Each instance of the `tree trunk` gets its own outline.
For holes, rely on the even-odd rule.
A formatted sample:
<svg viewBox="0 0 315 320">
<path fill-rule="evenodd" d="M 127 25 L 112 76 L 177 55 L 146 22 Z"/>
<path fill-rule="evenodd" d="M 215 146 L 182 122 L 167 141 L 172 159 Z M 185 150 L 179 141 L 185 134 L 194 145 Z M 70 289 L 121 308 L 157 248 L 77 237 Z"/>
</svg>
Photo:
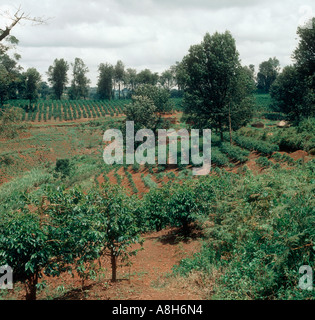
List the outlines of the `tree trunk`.
<svg viewBox="0 0 315 320">
<path fill-rule="evenodd" d="M 26 286 L 26 300 L 36 300 L 36 290 L 37 290 L 36 286 L 38 282 L 38 276 L 37 271 L 36 273 L 30 276 L 27 280 L 25 284 Z"/>
<path fill-rule="evenodd" d="M 224 138 L 222 128 L 220 130 L 220 134 L 221 142 L 225 141 L 224 140 Z"/>
<path fill-rule="evenodd" d="M 224 141 L 223 131 L 222 124 L 221 116 L 218 121 L 218 128 L 220 132 L 221 143 L 222 142 Z"/>
<path fill-rule="evenodd" d="M 229 127 L 230 141 L 231 146 L 232 144 L 232 133 L 231 118 L 231 107 L 229 104 Z"/>
<path fill-rule="evenodd" d="M 189 227 L 188 222 L 186 219 L 182 221 L 183 231 L 184 236 L 187 237 L 189 234 Z"/>
<path fill-rule="evenodd" d="M 115 254 L 113 248 L 111 251 L 111 258 L 112 274 L 112 282 L 116 282 L 117 280 L 117 258 Z"/>
</svg>

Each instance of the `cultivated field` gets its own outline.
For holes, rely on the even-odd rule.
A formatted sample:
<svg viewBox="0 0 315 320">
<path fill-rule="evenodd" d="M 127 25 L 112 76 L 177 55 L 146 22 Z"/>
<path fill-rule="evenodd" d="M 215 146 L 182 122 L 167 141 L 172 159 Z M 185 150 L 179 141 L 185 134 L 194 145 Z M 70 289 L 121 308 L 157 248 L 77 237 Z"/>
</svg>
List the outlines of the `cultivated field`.
<svg viewBox="0 0 315 320">
<path fill-rule="evenodd" d="M 88 268 L 83 272 L 74 271 L 74 278 L 63 272 L 57 278 L 45 276 L 38 282 L 46 284 L 38 293 L 39 299 L 175 299 L 205 299 L 226 296 L 240 298 L 245 288 L 236 289 L 233 283 L 222 275 L 232 274 L 238 268 L 242 250 L 258 237 L 259 251 L 253 253 L 252 261 L 258 261 L 254 268 L 260 268 L 260 263 L 274 255 L 292 265 L 292 257 L 286 256 L 285 250 L 291 250 L 292 255 L 304 253 L 305 241 L 296 233 L 304 228 L 294 223 L 305 223 L 295 219 L 295 215 L 305 215 L 309 220 L 312 208 L 311 200 L 314 162 L 315 134 L 308 130 L 308 121 L 298 127 L 280 129 L 277 125 L 283 116 L 279 113 L 270 112 L 270 95 L 256 95 L 256 114 L 251 124 L 233 133 L 233 145 L 229 141 L 229 134 L 222 143 L 215 131 L 212 136 L 212 170 L 208 177 L 192 177 L 191 165 L 106 165 L 102 158 L 104 147 L 102 137 L 106 129 L 119 128 L 124 125 L 123 107 L 125 102 L 108 104 L 91 101 L 69 102 L 38 102 L 33 111 L 25 108 L 21 131 L 14 139 L 2 138 L 0 142 L 0 209 L 9 212 L 17 212 L 27 203 L 31 212 L 41 215 L 38 205 L 44 197 L 49 197 L 47 189 L 63 186 L 64 190 L 80 189 L 87 194 L 107 183 L 122 187 L 138 209 L 134 220 L 144 240 L 144 245 L 130 243 L 127 251 L 143 248 L 135 255 L 126 260 L 118 258 L 117 282 L 111 283 L 111 260 L 105 255 L 99 259 L 100 269 L 89 278 Z M 1 291 L 2 299 L 23 298 L 25 294 L 23 285 L 15 287 L 14 291 Z M 188 127 L 182 120 L 182 112 L 173 110 L 171 128 L 178 129 Z M 284 293 L 277 292 L 277 297 L 286 296 L 299 297 L 302 293 L 293 287 Z M 283 232 L 289 232 L 285 239 L 276 234 L 276 226 L 283 222 Z M 55 163 L 68 158 L 67 164 L 60 169 Z M 267 293 L 252 291 L 251 299 Z M 169 211 L 186 205 L 185 216 L 182 211 Z M 283 219 L 288 211 L 292 214 L 290 222 Z M 250 125 L 259 122 L 263 123 L 262 129 Z M 214 256 L 221 252 L 220 264 Z M 232 250 L 240 250 L 237 254 L 232 256 Z M 222 259 L 231 262 L 226 265 L 222 264 Z M 190 230 L 187 234 L 185 228 L 187 222 Z M 249 281 L 257 281 L 251 278 L 248 270 Z M 240 225 L 234 228 L 235 220 Z M 223 237 L 220 228 L 225 229 Z M 25 201 L 25 196 L 33 201 Z M 234 216 L 234 222 L 230 220 Z"/>
</svg>

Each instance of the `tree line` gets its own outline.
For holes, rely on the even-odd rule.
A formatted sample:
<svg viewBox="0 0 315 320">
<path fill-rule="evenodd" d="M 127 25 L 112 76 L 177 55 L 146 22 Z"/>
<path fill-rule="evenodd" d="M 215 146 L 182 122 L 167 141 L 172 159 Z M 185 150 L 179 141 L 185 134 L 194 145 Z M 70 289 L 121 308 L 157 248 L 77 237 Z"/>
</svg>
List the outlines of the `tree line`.
<svg viewBox="0 0 315 320">
<path fill-rule="evenodd" d="M 32 102 L 39 98 L 45 99 L 51 97 L 60 100 L 63 96 L 65 92 L 70 100 L 81 99 L 86 99 L 93 95 L 93 98 L 99 99 L 130 98 L 135 89 L 139 86 L 145 84 L 162 87 L 172 92 L 173 97 L 182 97 L 185 86 L 185 73 L 181 62 L 178 62 L 160 74 L 147 68 L 139 72 L 133 68 L 126 68 L 123 62 L 120 60 L 114 65 L 107 63 L 103 63 L 99 64 L 98 69 L 97 90 L 93 92 L 90 87 L 91 81 L 87 76 L 89 69 L 81 58 L 76 57 L 73 63 L 68 63 L 64 58 L 55 59 L 52 65 L 48 67 L 47 75 L 48 83 L 42 80 L 40 73 L 34 68 L 30 68 L 23 72 L 23 68 L 19 65 L 20 56 L 16 54 L 12 57 L 5 53 L 0 53 L 0 100 L 1 104 L 10 99 L 26 99 Z M 247 68 L 251 72 L 257 88 L 259 92 L 268 93 L 271 85 L 279 73 L 279 61 L 275 58 L 271 58 L 259 65 L 259 72 L 255 76 L 255 67 L 251 65 Z M 69 83 L 69 76 L 68 76 L 71 66 L 71 73 L 72 79 Z"/>
</svg>

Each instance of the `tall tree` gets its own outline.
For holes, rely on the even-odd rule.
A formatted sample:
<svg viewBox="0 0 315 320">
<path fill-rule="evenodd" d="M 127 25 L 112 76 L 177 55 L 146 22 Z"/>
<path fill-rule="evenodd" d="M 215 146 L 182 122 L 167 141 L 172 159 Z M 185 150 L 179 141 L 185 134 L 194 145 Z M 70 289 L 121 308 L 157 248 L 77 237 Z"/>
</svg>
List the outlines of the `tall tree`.
<svg viewBox="0 0 315 320">
<path fill-rule="evenodd" d="M 2 106 L 4 102 L 7 98 L 8 96 L 8 90 L 10 82 L 10 79 L 9 74 L 5 67 L 1 64 L 0 65 L 0 102 Z"/>
<path fill-rule="evenodd" d="M 299 43 L 292 56 L 295 63 L 293 66 L 286 66 L 272 86 L 270 91 L 274 106 L 279 110 L 286 114 L 288 119 L 297 122 L 301 121 L 304 117 L 311 117 L 315 115 L 315 97 L 314 93 L 315 87 L 315 18 L 312 18 L 308 24 L 313 28 L 298 27 L 297 32 L 300 38 Z"/>
<path fill-rule="evenodd" d="M 185 69 L 186 78 L 185 85 L 184 110 L 187 118 L 201 128 L 209 127 L 219 130 L 221 134 L 221 138 L 223 141 L 223 131 L 229 127 L 230 121 L 235 129 L 239 126 L 247 122 L 250 118 L 251 102 L 247 97 L 251 94 L 250 89 L 247 85 L 247 78 L 243 68 L 240 63 L 238 51 L 236 49 L 235 41 L 229 31 L 222 34 L 216 32 L 212 36 L 207 32 L 202 43 L 191 47 L 188 55 L 184 57 L 182 65 Z"/>
<path fill-rule="evenodd" d="M 170 99 L 170 94 L 168 90 L 151 85 L 140 85 L 135 91 L 132 97 L 132 103 L 126 106 L 125 111 L 127 117 L 126 120 L 135 122 L 135 130 L 145 128 L 153 130 L 154 132 L 159 128 L 165 127 L 165 123 L 163 122 L 162 115 L 165 112 L 169 111 L 172 107 Z"/>
<path fill-rule="evenodd" d="M 0 54 L 0 65 L 3 66 L 3 70 L 6 70 L 7 76 L 2 80 L 4 81 L 5 79 L 6 85 L 6 93 L 2 95 L 2 99 L 14 99 L 18 98 L 18 96 L 21 90 L 21 73 L 22 67 L 18 65 L 18 60 L 20 59 L 20 55 L 16 54 L 15 53 L 12 57 L 5 53 Z"/>
<path fill-rule="evenodd" d="M 20 5 L 13 14 L 9 11 L 4 11 L 0 10 L 0 16 L 4 17 L 4 20 L 9 22 L 3 26 L 0 26 L 0 67 L 1 71 L 0 84 L 0 100 L 2 104 L 5 99 L 18 98 L 19 93 L 23 90 L 23 80 L 20 72 L 22 68 L 17 65 L 17 61 L 21 58 L 18 54 L 14 54 L 12 58 L 5 53 L 10 49 L 15 47 L 19 42 L 17 38 L 11 34 L 13 28 L 14 28 L 23 21 L 29 21 L 36 24 L 41 24 L 46 22 L 43 18 L 39 17 L 33 17 L 26 13 L 22 9 Z"/>
<path fill-rule="evenodd" d="M 84 64 L 83 60 L 79 58 L 75 58 L 75 62 L 70 64 L 71 65 L 73 69 L 72 73 L 73 77 L 69 91 L 69 95 L 72 100 L 83 98 L 86 99 L 88 95 L 89 85 L 91 81 L 88 79 L 86 75 L 89 71 L 88 67 Z"/>
<path fill-rule="evenodd" d="M 67 62 L 63 59 L 55 59 L 53 66 L 50 66 L 47 73 L 48 77 L 48 80 L 52 86 L 57 99 L 59 99 L 60 100 L 64 91 L 65 87 L 68 82 L 68 78 L 67 73 L 69 69 L 69 66 Z"/>
<path fill-rule="evenodd" d="M 25 78 L 25 85 L 24 98 L 28 100 L 29 100 L 29 105 L 38 98 L 38 90 L 41 77 L 40 73 L 34 68 L 29 68 L 23 75 Z"/>
<path fill-rule="evenodd" d="M 171 67 L 172 72 L 174 73 L 175 81 L 178 87 L 179 92 L 180 91 L 184 91 L 186 85 L 187 79 L 188 76 L 185 68 L 182 62 L 176 62 L 176 64 Z"/>
<path fill-rule="evenodd" d="M 107 99 L 111 100 L 113 88 L 114 68 L 111 64 L 105 63 L 107 64 L 101 63 L 99 66 L 99 72 L 97 88 L 100 99 Z"/>
<path fill-rule="evenodd" d="M 159 77 L 158 73 L 152 73 L 151 70 L 147 69 L 145 69 L 137 74 L 137 84 L 141 85 L 142 84 L 148 84 L 153 85 L 155 86 L 157 84 Z"/>
<path fill-rule="evenodd" d="M 41 99 L 46 99 L 51 93 L 51 89 L 45 81 L 42 81 L 39 85 L 38 91 Z"/>
<path fill-rule="evenodd" d="M 170 68 L 170 69 L 164 71 L 161 75 L 159 79 L 159 83 L 160 83 L 162 87 L 170 91 L 173 87 L 175 83 L 175 77 L 174 70 Z"/>
<path fill-rule="evenodd" d="M 136 69 L 128 68 L 125 73 L 124 78 L 124 84 L 132 94 L 134 92 L 136 84 L 137 76 L 137 71 Z"/>
<path fill-rule="evenodd" d="M 297 68 L 300 74 L 304 77 L 310 77 L 312 84 L 312 89 L 315 90 L 315 17 L 313 17 L 310 22 L 310 25 L 312 25 L 312 28 L 308 28 L 298 27 L 297 33 L 300 38 L 298 46 L 294 52 L 293 57 L 296 63 Z"/>
<path fill-rule="evenodd" d="M 272 86 L 270 92 L 273 102 L 274 106 L 280 111 L 286 114 L 288 119 L 298 122 L 304 118 L 304 117 L 313 116 L 315 115 L 314 100 L 314 93 L 311 88 L 311 78 L 307 77 L 303 77 L 299 72 L 297 66 L 288 66 L 285 67 Z"/>
<path fill-rule="evenodd" d="M 119 95 L 119 100 L 121 97 L 121 85 L 124 78 L 125 71 L 125 67 L 122 61 L 120 59 L 115 66 L 114 71 L 114 77 L 115 81 L 118 85 Z"/>
<path fill-rule="evenodd" d="M 269 60 L 267 61 L 262 62 L 259 66 L 259 71 L 257 75 L 257 87 L 260 91 L 265 93 L 269 93 L 270 88 L 273 83 L 276 79 L 279 73 L 280 69 L 280 65 L 279 60 L 274 57 L 275 58 L 269 58 Z"/>
</svg>

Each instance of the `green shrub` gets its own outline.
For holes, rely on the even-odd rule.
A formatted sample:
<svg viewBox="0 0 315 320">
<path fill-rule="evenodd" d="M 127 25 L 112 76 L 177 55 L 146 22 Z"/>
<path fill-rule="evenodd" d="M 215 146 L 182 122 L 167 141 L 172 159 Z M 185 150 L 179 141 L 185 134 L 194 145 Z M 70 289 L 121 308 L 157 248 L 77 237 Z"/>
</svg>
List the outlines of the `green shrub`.
<svg viewBox="0 0 315 320">
<path fill-rule="evenodd" d="M 241 163 L 247 162 L 250 152 L 246 150 L 244 150 L 236 146 L 232 145 L 231 145 L 228 143 L 222 143 L 220 149 L 222 152 L 227 154 L 229 158 L 233 160 L 238 161 Z"/>
<path fill-rule="evenodd" d="M 237 134 L 236 133 L 233 137 L 234 141 L 240 146 L 247 149 L 252 151 L 256 151 L 265 155 L 270 155 L 274 152 L 279 151 L 279 149 L 278 145 L 272 144 L 265 141 L 259 140 L 257 140 L 253 138 L 241 136 Z"/>
<path fill-rule="evenodd" d="M 140 168 L 140 166 L 136 161 L 132 166 L 132 170 L 135 172 L 139 172 Z"/>
<path fill-rule="evenodd" d="M 159 189 L 153 188 L 144 196 L 142 205 L 143 209 L 142 211 L 145 218 L 144 222 L 148 230 L 154 230 L 159 231 L 169 225 L 170 221 L 168 206 L 169 190 L 165 186 Z"/>
<path fill-rule="evenodd" d="M 219 166 L 223 166 L 228 164 L 229 162 L 229 160 L 227 156 L 221 152 L 220 151 L 217 147 L 213 147 L 211 150 L 211 162 Z"/>
<path fill-rule="evenodd" d="M 267 160 L 269 159 L 265 157 L 260 157 L 254 161 L 261 167 L 264 168 L 268 168 L 272 166 L 273 165 L 271 161 Z"/>
<path fill-rule="evenodd" d="M 142 179 L 146 187 L 151 188 L 149 189 L 153 188 L 156 188 L 158 186 L 152 179 L 152 177 L 149 173 L 147 176 L 143 176 Z"/>
<path fill-rule="evenodd" d="M 203 277 L 213 280 L 216 271 L 215 294 L 208 297 L 212 299 L 244 300 L 303 299 L 315 299 L 315 291 L 302 290 L 297 287 L 300 279 L 299 268 L 304 265 L 314 266 L 315 257 L 314 244 L 315 238 L 314 219 L 315 213 L 314 209 L 315 205 L 312 195 L 315 191 L 314 182 L 315 162 L 311 161 L 290 171 L 280 169 L 268 171 L 263 175 L 247 175 L 243 176 L 227 173 L 219 177 L 211 176 L 212 186 L 216 195 L 208 208 L 209 220 L 204 228 L 207 239 L 201 251 L 192 258 L 183 259 L 173 271 L 185 276 L 195 270 L 201 272 Z"/>
<path fill-rule="evenodd" d="M 72 169 L 70 160 L 68 159 L 58 159 L 56 162 L 55 172 L 61 173 L 62 177 L 66 177 L 70 176 L 71 170 Z"/>
</svg>

